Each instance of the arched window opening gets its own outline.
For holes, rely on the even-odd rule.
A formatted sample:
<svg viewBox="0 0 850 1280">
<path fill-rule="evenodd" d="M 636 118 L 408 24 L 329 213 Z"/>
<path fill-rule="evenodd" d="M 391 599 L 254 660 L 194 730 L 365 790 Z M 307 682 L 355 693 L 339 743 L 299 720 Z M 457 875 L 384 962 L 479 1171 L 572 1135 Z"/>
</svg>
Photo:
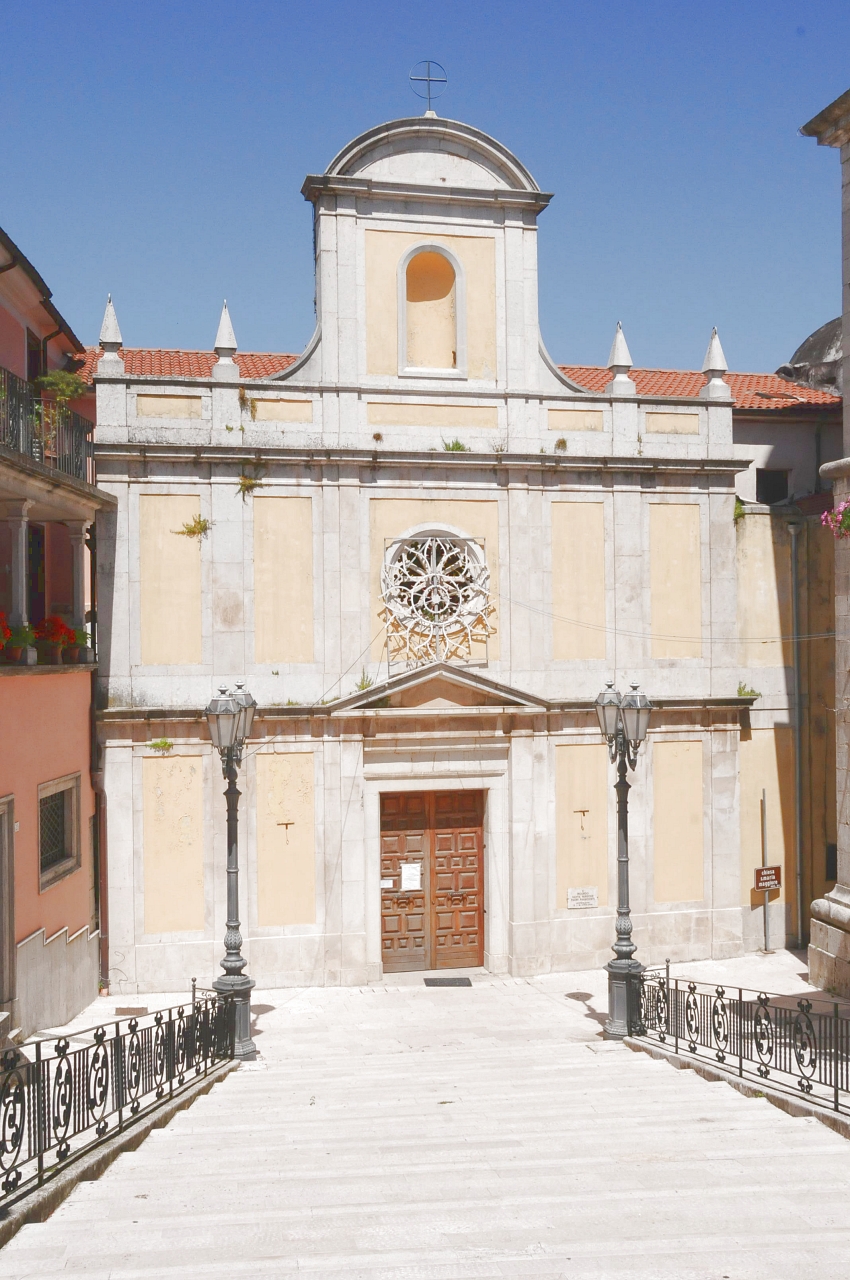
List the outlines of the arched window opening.
<svg viewBox="0 0 850 1280">
<path fill-rule="evenodd" d="M 444 254 L 430 250 L 423 250 L 411 259 L 406 268 L 406 363 L 409 368 L 457 369 L 457 286 L 455 270 Z"/>
</svg>

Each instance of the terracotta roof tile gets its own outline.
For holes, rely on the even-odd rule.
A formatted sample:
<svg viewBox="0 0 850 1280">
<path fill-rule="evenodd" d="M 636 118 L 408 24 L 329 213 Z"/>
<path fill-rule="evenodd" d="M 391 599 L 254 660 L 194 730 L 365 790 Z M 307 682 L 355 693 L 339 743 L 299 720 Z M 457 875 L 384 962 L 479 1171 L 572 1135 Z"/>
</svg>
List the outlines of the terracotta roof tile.
<svg viewBox="0 0 850 1280">
<path fill-rule="evenodd" d="M 841 405 L 841 396 L 802 384 L 793 383 L 772 374 L 730 372 L 726 376 L 736 408 L 770 410 L 791 408 L 801 403 L 808 405 Z M 634 368 L 630 371 L 640 396 L 697 398 L 706 378 L 701 372 Z M 561 365 L 560 369 L 568 379 L 592 392 L 601 393 L 613 377 L 609 369 L 595 366 L 571 366 Z"/>
<path fill-rule="evenodd" d="M 799 404 L 829 406 L 841 405 L 841 398 L 832 393 L 782 379 L 774 374 L 729 372 L 726 377 L 732 391 L 734 407 L 741 409 L 788 410 Z M 124 349 L 121 353 L 127 373 L 134 376 L 150 376 L 209 379 L 217 359 L 214 352 L 149 349 Z M 639 395 L 666 398 L 697 398 L 705 380 L 703 373 L 692 371 L 634 368 L 631 372 Z M 299 357 L 293 354 L 239 352 L 235 357 L 241 375 L 247 379 L 272 377 L 290 367 Z M 560 369 L 569 380 L 591 392 L 601 393 L 612 379 L 611 371 L 605 367 L 561 365 Z M 100 348 L 86 348 L 80 374 L 90 382 L 101 353 Z"/>
<path fill-rule="evenodd" d="M 125 371 L 132 376 L 152 376 L 209 379 L 217 359 L 214 352 L 149 349 L 123 349 L 119 352 L 124 362 Z M 249 378 L 260 378 L 272 376 L 291 366 L 299 357 L 293 354 L 259 353 L 243 352 L 234 356 L 242 377 Z M 86 348 L 83 365 L 78 371 L 90 383 L 101 353 L 100 348 Z"/>
</svg>

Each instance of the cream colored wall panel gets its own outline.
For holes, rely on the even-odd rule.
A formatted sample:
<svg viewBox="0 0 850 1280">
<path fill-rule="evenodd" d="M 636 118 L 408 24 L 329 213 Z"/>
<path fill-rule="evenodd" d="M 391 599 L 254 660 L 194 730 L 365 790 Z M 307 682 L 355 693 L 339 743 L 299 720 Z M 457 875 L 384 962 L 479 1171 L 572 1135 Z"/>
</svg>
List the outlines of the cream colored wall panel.
<svg viewBox="0 0 850 1280">
<path fill-rule="evenodd" d="M 608 750 L 606 744 L 567 744 L 555 746 L 556 774 L 557 908 L 568 907 L 568 891 L 572 888 L 597 888 L 599 906 L 608 905 L 608 805 L 609 767 Z"/>
<path fill-rule="evenodd" d="M 650 433 L 677 434 L 699 434 L 699 412 L 656 412 L 648 411 L 645 415 L 645 432 Z"/>
<path fill-rule="evenodd" d="M 602 431 L 604 426 L 602 410 L 572 409 L 555 409 L 549 408 L 547 414 L 549 430 L 559 432 L 582 431 Z"/>
<path fill-rule="evenodd" d="M 496 380 L 496 314 L 495 241 L 493 237 L 444 236 L 410 232 L 365 231 L 366 282 L 366 327 L 367 369 L 370 374 L 396 375 L 399 367 L 398 336 L 398 265 L 407 250 L 421 242 L 435 243 L 445 247 L 459 260 L 465 271 L 467 368 L 469 378 Z"/>
<path fill-rule="evenodd" d="M 314 811 L 314 757 L 312 752 L 297 753 L 260 753 L 255 757 L 257 796 L 257 905 L 258 923 L 261 927 L 314 923 L 316 918 Z"/>
<path fill-rule="evenodd" d="M 770 900 L 794 900 L 794 766 L 792 728 L 786 724 L 767 729 L 754 729 L 748 737 L 742 737 L 739 748 L 740 772 L 741 902 L 748 906 L 763 906 L 763 894 L 754 894 L 754 869 L 762 864 L 761 799 L 763 788 L 766 794 L 767 818 L 767 865 L 781 865 L 783 886 Z"/>
<path fill-rule="evenodd" d="M 146 665 L 196 664 L 202 661 L 201 584 L 201 539 L 181 535 L 180 530 L 200 515 L 199 495 L 143 495 L 139 499 L 140 593 L 141 662 Z"/>
<path fill-rule="evenodd" d="M 703 746 L 700 740 L 667 742 L 655 741 L 653 745 L 653 761 L 654 901 L 659 904 L 702 901 L 704 897 L 703 830 Z"/>
<path fill-rule="evenodd" d="M 604 659 L 606 655 L 605 600 L 604 505 L 596 502 L 554 502 L 551 507 L 552 543 L 553 659 L 560 660 Z"/>
<path fill-rule="evenodd" d="M 145 932 L 149 934 L 195 931 L 204 929 L 203 824 L 203 756 L 167 756 L 142 759 L 143 813 L 144 910 Z"/>
<path fill-rule="evenodd" d="M 786 521 L 759 513 L 748 513 L 736 522 L 738 605 L 739 662 L 742 668 L 791 665 L 793 661 L 789 639 L 784 645 L 780 637 L 791 635 L 790 540 Z"/>
<path fill-rule="evenodd" d="M 195 396 L 150 395 L 138 394 L 136 398 L 136 412 L 138 417 L 164 417 L 172 419 L 200 419 L 202 415 L 202 397 Z"/>
<path fill-rule="evenodd" d="M 380 577 L 387 541 L 399 537 L 412 528 L 426 524 L 439 527 L 447 525 L 460 530 L 468 536 L 484 540 L 486 561 L 490 572 L 491 598 L 494 609 L 489 619 L 494 631 L 489 640 L 489 657 L 495 661 L 499 655 L 499 621 L 498 606 L 499 584 L 498 534 L 498 502 L 443 499 L 371 499 L 370 504 L 370 584 L 375 632 L 381 629 L 372 646 L 372 659 L 379 662 L 385 654 Z M 484 659 L 484 645 L 472 647 L 475 659 Z"/>
<path fill-rule="evenodd" d="M 252 398 L 252 420 L 259 421 L 275 421 L 305 423 L 313 423 L 313 400 L 281 399 L 268 399 Z"/>
<path fill-rule="evenodd" d="M 698 504 L 655 504 L 649 507 L 652 658 L 700 657 L 702 650 L 700 512 Z"/>
<path fill-rule="evenodd" d="M 451 429 L 468 427 L 494 429 L 498 428 L 498 409 L 494 406 L 423 404 L 400 402 L 372 401 L 367 404 L 367 421 L 370 426 L 418 426 Z"/>
<path fill-rule="evenodd" d="M 281 662 L 292 663 L 313 661 L 313 551 L 312 502 L 311 498 L 263 496 L 253 499 L 254 539 L 254 585 L 255 661 L 259 663 Z"/>
</svg>

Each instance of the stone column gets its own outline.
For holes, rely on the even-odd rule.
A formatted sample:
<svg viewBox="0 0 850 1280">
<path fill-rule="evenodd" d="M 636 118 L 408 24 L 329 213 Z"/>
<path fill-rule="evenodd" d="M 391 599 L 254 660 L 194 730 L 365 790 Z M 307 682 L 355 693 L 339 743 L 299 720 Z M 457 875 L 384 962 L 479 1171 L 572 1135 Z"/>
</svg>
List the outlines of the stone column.
<svg viewBox="0 0 850 1280">
<path fill-rule="evenodd" d="M 86 549 L 85 540 L 88 521 L 66 521 L 72 549 L 73 611 L 73 627 L 78 630 L 85 626 L 85 559 Z"/>
<path fill-rule="evenodd" d="M 837 881 L 831 892 L 811 905 L 811 937 L 808 953 L 811 982 L 817 986 L 850 997 L 850 538 L 837 540 L 835 550 L 836 711 Z M 821 474 L 833 483 L 836 504 L 850 497 L 850 89 L 804 126 L 800 133 L 817 139 L 818 144 L 840 149 L 842 168 L 843 358 L 844 425 L 843 444 L 845 457 L 821 468 Z"/>
<path fill-rule="evenodd" d="M 29 580 L 28 527 L 28 513 L 32 503 L 28 499 L 17 503 L 6 505 L 6 520 L 11 532 L 11 606 L 9 622 L 13 628 L 27 625 L 29 621 L 28 608 Z M 33 665 L 38 659 L 34 648 L 28 647 L 23 650 L 21 661 L 26 665 Z"/>
</svg>

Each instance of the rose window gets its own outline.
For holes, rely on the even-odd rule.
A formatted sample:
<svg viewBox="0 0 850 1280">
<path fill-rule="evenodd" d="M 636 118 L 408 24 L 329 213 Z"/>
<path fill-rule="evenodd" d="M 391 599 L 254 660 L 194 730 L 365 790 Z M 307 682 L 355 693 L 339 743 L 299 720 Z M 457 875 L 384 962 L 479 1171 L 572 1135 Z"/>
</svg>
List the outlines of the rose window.
<svg viewBox="0 0 850 1280">
<path fill-rule="evenodd" d="M 433 661 L 458 661 L 487 660 L 486 644 L 492 629 L 488 620 L 491 611 L 489 574 L 482 547 L 472 540 L 446 535 L 424 535 L 403 540 L 390 546 L 381 574 L 381 588 L 385 609 L 390 662 L 397 661 L 412 665 Z"/>
</svg>

